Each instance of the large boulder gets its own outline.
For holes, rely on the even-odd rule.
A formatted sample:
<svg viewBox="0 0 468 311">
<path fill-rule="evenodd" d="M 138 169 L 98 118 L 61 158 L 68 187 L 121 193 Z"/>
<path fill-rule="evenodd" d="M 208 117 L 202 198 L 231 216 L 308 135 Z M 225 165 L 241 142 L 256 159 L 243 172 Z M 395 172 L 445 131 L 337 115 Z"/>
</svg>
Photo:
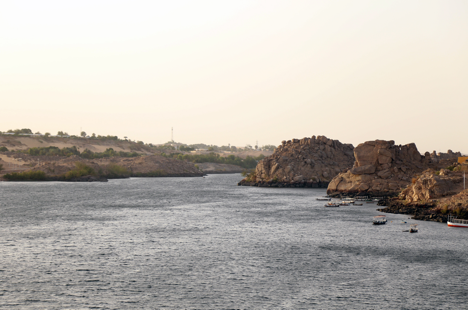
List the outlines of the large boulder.
<svg viewBox="0 0 468 311">
<path fill-rule="evenodd" d="M 287 141 L 283 141 L 281 145 L 276 148 L 274 153 L 270 156 L 265 158 L 258 163 L 255 172 L 255 184 L 270 186 L 288 186 L 292 184 L 302 183 L 307 186 L 314 187 L 326 187 L 331 180 L 339 173 L 348 169 L 353 165 L 354 159 L 353 151 L 354 147 L 350 144 L 344 144 L 336 140 L 330 139 L 324 136 L 313 136 L 300 139 L 294 139 Z M 252 177 L 250 177 L 248 183 L 245 179 L 238 184 L 242 185 L 251 185 Z"/>
<path fill-rule="evenodd" d="M 367 195 L 394 195 L 399 193 L 400 189 L 406 187 L 411 180 L 411 176 L 423 169 L 426 157 L 421 155 L 414 143 L 408 144 L 403 146 L 399 145 L 395 145 L 394 141 L 374 140 L 376 141 L 368 141 L 357 146 L 354 150 L 355 161 L 353 166 L 349 171 L 341 173 L 330 182 L 327 191 L 328 194 Z"/>
</svg>

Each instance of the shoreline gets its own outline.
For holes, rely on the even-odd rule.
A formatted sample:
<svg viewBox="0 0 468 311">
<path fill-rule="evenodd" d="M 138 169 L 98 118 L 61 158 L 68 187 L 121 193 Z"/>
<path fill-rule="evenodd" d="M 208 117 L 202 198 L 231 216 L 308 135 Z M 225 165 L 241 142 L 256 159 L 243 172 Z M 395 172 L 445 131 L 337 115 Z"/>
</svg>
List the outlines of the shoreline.
<svg viewBox="0 0 468 311">
<path fill-rule="evenodd" d="M 236 185 L 241 186 L 247 186 L 262 187 L 283 188 L 327 188 L 329 183 L 330 182 L 295 182 L 291 183 L 279 182 L 255 182 L 241 181 Z"/>
</svg>

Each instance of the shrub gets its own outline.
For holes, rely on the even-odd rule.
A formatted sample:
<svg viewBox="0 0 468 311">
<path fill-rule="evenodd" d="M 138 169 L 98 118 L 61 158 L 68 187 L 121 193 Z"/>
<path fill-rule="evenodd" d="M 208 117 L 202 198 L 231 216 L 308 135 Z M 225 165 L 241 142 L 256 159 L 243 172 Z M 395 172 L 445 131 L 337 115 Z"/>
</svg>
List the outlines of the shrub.
<svg viewBox="0 0 468 311">
<path fill-rule="evenodd" d="M 114 163 L 111 163 L 106 166 L 104 175 L 101 170 L 99 175 L 103 175 L 108 178 L 110 178 L 129 177 L 131 174 L 130 170 L 124 167 Z"/>
<path fill-rule="evenodd" d="M 67 180 L 74 179 L 72 178 L 77 178 L 88 175 L 95 175 L 95 172 L 93 168 L 81 162 L 76 162 L 75 165 L 75 169 L 71 170 L 64 175 L 64 178 Z"/>
<path fill-rule="evenodd" d="M 456 166 L 450 165 L 452 166 L 448 166 L 447 169 L 451 171 L 453 171 L 455 167 Z"/>
<path fill-rule="evenodd" d="M 0 147 L 0 152 L 5 152 L 9 151 L 5 146 L 1 146 L 3 147 Z"/>
</svg>

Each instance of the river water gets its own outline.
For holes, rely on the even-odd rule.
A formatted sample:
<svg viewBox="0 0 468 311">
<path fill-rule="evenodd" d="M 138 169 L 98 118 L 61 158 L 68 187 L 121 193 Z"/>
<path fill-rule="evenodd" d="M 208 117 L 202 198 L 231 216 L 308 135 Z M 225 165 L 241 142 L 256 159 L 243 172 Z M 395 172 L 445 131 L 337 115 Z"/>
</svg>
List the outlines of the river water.
<svg viewBox="0 0 468 311">
<path fill-rule="evenodd" d="M 409 221 L 419 224 L 420 233 L 402 232 L 410 226 L 401 222 L 409 216 L 389 214 L 387 226 L 371 226 L 372 216 L 379 215 L 374 204 L 326 209 L 316 198 L 325 195 L 325 189 L 307 189 L 238 187 L 239 174 L 227 175 L 211 175 L 204 178 L 139 178 L 112 180 L 107 183 L 62 183 L 58 182 L 26 183 L 0 183 L 0 309 L 423 309 L 466 309 L 468 305 L 468 230 L 448 227 L 444 223 Z"/>
</svg>

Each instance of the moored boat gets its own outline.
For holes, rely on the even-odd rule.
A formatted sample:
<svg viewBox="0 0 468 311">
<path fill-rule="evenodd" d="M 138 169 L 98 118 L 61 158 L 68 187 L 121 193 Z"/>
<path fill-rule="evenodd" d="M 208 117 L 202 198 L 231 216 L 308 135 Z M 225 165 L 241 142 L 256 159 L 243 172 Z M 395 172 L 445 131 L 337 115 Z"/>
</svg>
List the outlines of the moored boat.
<svg viewBox="0 0 468 311">
<path fill-rule="evenodd" d="M 373 225 L 383 225 L 387 223 L 386 216 L 382 215 L 377 215 L 379 216 L 374 216 L 373 219 Z"/>
<path fill-rule="evenodd" d="M 316 200 L 321 201 L 329 201 L 332 199 L 330 198 L 316 198 Z"/>
<path fill-rule="evenodd" d="M 341 205 L 339 204 L 334 202 L 330 202 L 324 205 L 326 207 L 338 207 Z"/>
<path fill-rule="evenodd" d="M 447 224 L 450 227 L 459 227 L 468 228 L 468 220 L 454 218 L 456 217 L 454 216 L 449 215 L 448 217 Z"/>
<path fill-rule="evenodd" d="M 409 232 L 412 233 L 417 233 L 418 231 L 418 229 L 417 224 L 411 224 L 410 227 Z"/>
</svg>

